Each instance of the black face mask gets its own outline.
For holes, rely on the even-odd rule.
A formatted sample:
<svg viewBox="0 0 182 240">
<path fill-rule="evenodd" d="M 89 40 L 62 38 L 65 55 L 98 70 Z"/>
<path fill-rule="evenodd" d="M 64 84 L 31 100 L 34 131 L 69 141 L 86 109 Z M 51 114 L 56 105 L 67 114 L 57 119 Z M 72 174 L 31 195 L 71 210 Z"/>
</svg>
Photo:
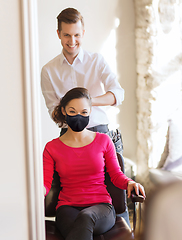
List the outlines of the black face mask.
<svg viewBox="0 0 182 240">
<path fill-rule="evenodd" d="M 71 116 L 67 114 L 66 115 L 66 121 L 68 125 L 73 131 L 78 132 L 82 131 L 88 124 L 89 122 L 89 116 L 83 116 L 79 114 L 75 115 L 76 116 Z"/>
</svg>

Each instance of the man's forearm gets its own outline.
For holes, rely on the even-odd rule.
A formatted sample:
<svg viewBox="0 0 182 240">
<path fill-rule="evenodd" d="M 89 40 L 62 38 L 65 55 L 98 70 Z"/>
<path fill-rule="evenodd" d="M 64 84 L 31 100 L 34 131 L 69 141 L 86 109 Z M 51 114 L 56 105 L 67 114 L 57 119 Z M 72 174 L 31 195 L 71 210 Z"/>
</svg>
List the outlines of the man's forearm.
<svg viewBox="0 0 182 240">
<path fill-rule="evenodd" d="M 112 92 L 108 92 L 100 96 L 92 98 L 92 106 L 105 106 L 112 105 L 116 104 L 116 100 L 115 96 Z"/>
</svg>

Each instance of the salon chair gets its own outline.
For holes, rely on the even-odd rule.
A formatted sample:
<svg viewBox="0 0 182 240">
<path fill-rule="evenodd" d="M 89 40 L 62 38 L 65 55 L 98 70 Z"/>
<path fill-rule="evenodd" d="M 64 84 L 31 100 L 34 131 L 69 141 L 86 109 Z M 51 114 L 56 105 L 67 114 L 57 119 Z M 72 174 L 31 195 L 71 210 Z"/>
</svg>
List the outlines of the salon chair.
<svg viewBox="0 0 182 240">
<path fill-rule="evenodd" d="M 110 230 L 105 233 L 101 235 L 94 235 L 94 240 L 120 240 L 118 239 L 127 240 L 134 239 L 134 231 L 130 229 L 128 225 L 125 220 L 121 217 L 117 216 L 115 225 Z M 58 173 L 55 170 L 54 174 L 51 189 L 48 194 L 45 198 L 45 216 L 48 217 L 55 217 L 56 213 L 56 207 L 58 200 L 58 196 L 61 189 L 60 185 L 60 181 Z M 125 190 L 120 189 L 113 185 L 113 183 L 111 182 L 109 174 L 105 171 L 105 183 L 107 187 L 107 189 L 110 194 L 112 198 L 113 204 L 115 208 L 116 213 L 119 214 L 124 212 L 126 207 L 126 197 Z M 46 240 L 64 240 L 56 226 L 55 221 L 49 220 L 45 220 L 46 236 Z M 134 210 L 135 212 L 135 206 L 136 202 L 143 202 L 143 197 L 135 196 L 137 195 L 133 192 L 131 197 L 134 205 Z M 117 152 L 117 156 L 121 167 L 121 170 L 123 170 L 123 162 L 121 156 Z M 134 217 L 133 221 L 135 226 L 136 218 L 136 213 L 134 212 L 133 217 Z"/>
</svg>

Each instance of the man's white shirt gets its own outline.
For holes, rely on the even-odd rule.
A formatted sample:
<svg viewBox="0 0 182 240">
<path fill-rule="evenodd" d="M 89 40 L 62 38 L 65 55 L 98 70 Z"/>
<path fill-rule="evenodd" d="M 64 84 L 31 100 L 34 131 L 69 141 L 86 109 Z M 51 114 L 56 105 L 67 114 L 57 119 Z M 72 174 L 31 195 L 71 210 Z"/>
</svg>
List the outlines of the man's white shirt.
<svg viewBox="0 0 182 240">
<path fill-rule="evenodd" d="M 75 87 L 82 87 L 87 88 L 92 98 L 102 95 L 108 91 L 112 92 L 115 96 L 116 100 L 116 106 L 121 104 L 124 99 L 124 89 L 120 85 L 115 75 L 110 68 L 101 55 L 97 53 L 91 53 L 81 49 L 78 55 L 74 60 L 72 66 L 67 60 L 62 53 L 53 59 L 49 62 L 42 68 L 41 77 L 41 84 L 42 92 L 50 115 L 52 118 L 52 113 L 55 107 L 59 104 L 60 100 L 65 94 L 66 92 Z M 96 126 L 102 124 L 107 124 L 109 123 L 106 112 L 106 106 L 93 106 L 91 112 L 90 119 L 88 127 Z"/>
</svg>

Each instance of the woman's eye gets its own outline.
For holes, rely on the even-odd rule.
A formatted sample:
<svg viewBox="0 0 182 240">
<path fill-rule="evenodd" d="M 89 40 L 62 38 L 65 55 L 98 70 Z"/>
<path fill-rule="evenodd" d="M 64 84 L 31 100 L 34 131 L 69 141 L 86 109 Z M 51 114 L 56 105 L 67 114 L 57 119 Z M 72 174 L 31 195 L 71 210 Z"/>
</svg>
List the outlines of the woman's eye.
<svg viewBox="0 0 182 240">
<path fill-rule="evenodd" d="M 70 113 L 74 114 L 76 112 L 74 111 L 70 111 Z"/>
<path fill-rule="evenodd" d="M 83 112 L 81 113 L 83 114 L 87 114 L 89 113 L 85 111 Z"/>
</svg>

